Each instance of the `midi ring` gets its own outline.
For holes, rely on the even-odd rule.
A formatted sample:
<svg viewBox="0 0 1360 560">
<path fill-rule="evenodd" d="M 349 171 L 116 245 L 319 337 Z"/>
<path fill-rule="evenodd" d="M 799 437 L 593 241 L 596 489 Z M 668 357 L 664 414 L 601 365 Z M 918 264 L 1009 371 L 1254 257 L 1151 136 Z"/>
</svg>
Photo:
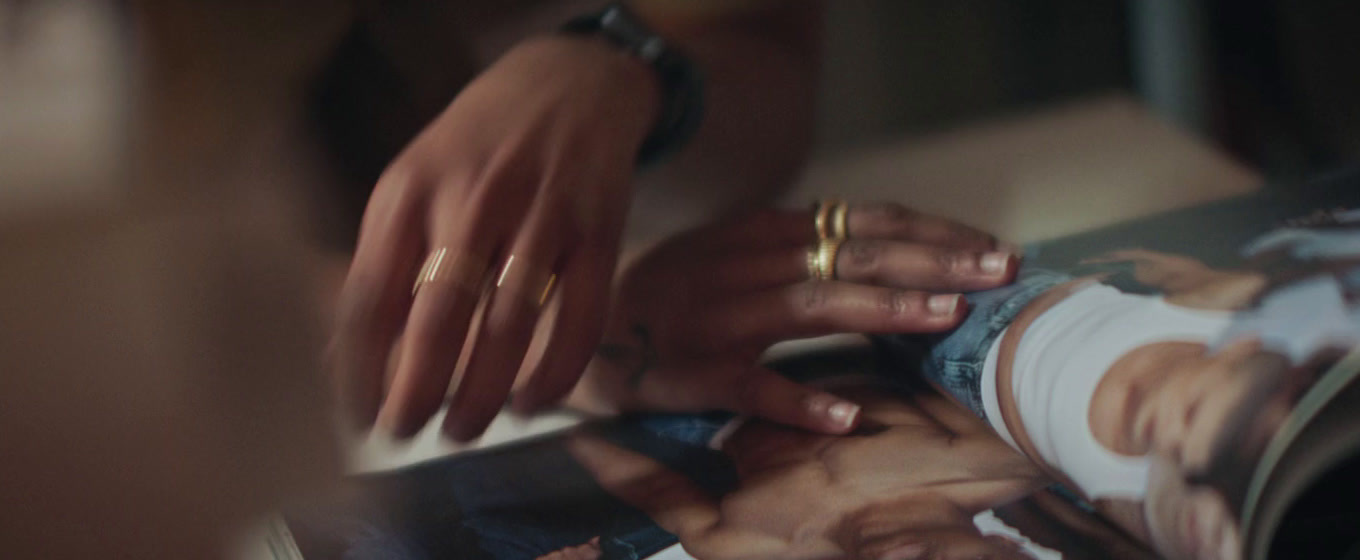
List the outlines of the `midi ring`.
<svg viewBox="0 0 1360 560">
<path fill-rule="evenodd" d="M 833 239 L 827 239 L 821 241 L 808 252 L 807 263 L 810 278 L 819 281 L 825 281 L 836 280 L 835 265 L 838 252 L 844 241 Z"/>
<path fill-rule="evenodd" d="M 425 260 L 412 288 L 412 298 L 416 295 L 425 284 L 438 283 L 447 283 L 467 291 L 475 292 L 481 289 L 486 275 L 486 260 L 467 254 L 460 254 L 450 257 L 448 248 L 441 247 L 429 253 Z"/>
<path fill-rule="evenodd" d="M 826 240 L 830 239 L 843 240 L 848 237 L 847 219 L 848 205 L 839 198 L 828 198 L 819 200 L 814 205 L 814 226 L 819 240 Z"/>
</svg>

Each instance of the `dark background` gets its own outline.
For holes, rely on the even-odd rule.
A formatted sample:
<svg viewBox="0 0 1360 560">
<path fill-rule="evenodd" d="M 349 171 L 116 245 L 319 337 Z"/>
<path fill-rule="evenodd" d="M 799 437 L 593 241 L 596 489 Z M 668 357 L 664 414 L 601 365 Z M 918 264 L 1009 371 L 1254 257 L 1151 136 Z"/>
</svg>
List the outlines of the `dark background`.
<svg viewBox="0 0 1360 560">
<path fill-rule="evenodd" d="M 1273 178 L 1294 179 L 1360 157 L 1360 3 L 1353 0 L 1134 0 L 1122 2 L 1070 0 L 962 0 L 943 2 L 884 0 L 842 0 L 829 9 L 822 140 L 828 146 L 853 144 L 878 136 L 938 129 L 960 122 L 1061 103 L 1066 100 L 1115 91 L 1131 92 L 1168 120 L 1195 133 Z"/>
</svg>

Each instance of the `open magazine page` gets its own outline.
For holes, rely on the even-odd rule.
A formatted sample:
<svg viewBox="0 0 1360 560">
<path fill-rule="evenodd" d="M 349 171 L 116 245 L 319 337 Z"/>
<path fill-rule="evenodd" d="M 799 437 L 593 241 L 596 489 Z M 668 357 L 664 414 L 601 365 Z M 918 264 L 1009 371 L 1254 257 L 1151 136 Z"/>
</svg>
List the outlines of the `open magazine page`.
<svg viewBox="0 0 1360 560">
<path fill-rule="evenodd" d="M 911 377 L 886 377 L 878 373 L 874 356 L 861 350 L 794 359 L 780 367 L 790 375 L 860 401 L 864 406 L 862 425 L 854 434 L 836 438 L 723 414 L 648 415 L 589 425 L 564 433 L 360 478 L 353 502 L 291 514 L 287 528 L 302 558 L 321 558 L 664 558 L 1151 558 L 1148 550 L 1081 506 L 1046 490 L 1053 482 L 993 434 L 987 425 Z"/>
<path fill-rule="evenodd" d="M 1349 213 L 1329 211 L 1339 205 L 1360 208 L 1360 184 L 1353 175 L 1300 194 L 1267 193 L 1028 247 L 1025 272 L 1014 286 L 971 295 L 972 312 L 964 325 L 945 336 L 884 338 L 880 355 L 805 356 L 780 365 L 781 372 L 863 402 L 863 425 L 851 435 L 831 437 L 719 414 L 637 416 L 355 479 L 352 500 L 287 515 L 288 554 L 308 558 L 552 558 L 885 558 L 1233 558 L 1270 547 L 1243 543 L 1280 527 L 1307 533 L 1281 513 L 1243 530 L 1247 501 L 1283 511 L 1318 480 L 1332 480 L 1354 448 L 1303 454 L 1328 440 L 1291 427 L 1318 417 L 1340 426 L 1357 424 L 1317 390 L 1344 373 L 1342 356 L 1357 344 L 1360 237 Z M 1301 456 L 1314 458 L 1313 468 L 1293 471 Z M 1289 472 L 1303 473 L 1301 482 L 1281 483 Z M 1278 557 L 1310 557 L 1301 547 Z"/>
<path fill-rule="evenodd" d="M 885 344 L 907 371 L 919 367 L 928 380 L 985 421 L 1016 449 L 1032 459 L 1081 501 L 1168 558 L 1240 558 L 1270 539 L 1243 531 L 1252 479 L 1270 475 L 1262 467 L 1268 445 L 1283 446 L 1285 427 L 1303 423 L 1345 386 L 1336 379 L 1352 379 L 1341 358 L 1360 346 L 1360 212 L 1333 207 L 1355 202 L 1360 185 L 1348 177 L 1350 188 L 1327 200 L 1282 202 L 1279 195 L 1219 205 L 1032 248 L 1014 286 L 969 295 L 972 312 L 961 328 L 928 341 L 907 337 L 888 339 Z M 1325 210 L 1285 219 L 1281 212 L 1301 212 L 1298 202 L 1322 203 Z M 1356 454 L 1355 446 L 1336 451 L 1336 460 Z"/>
</svg>

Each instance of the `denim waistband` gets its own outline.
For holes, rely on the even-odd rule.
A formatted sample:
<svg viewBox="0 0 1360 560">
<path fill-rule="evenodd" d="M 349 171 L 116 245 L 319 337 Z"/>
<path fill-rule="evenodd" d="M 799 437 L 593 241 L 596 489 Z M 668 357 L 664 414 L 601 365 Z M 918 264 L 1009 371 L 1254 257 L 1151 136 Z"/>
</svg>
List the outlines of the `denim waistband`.
<svg viewBox="0 0 1360 560">
<path fill-rule="evenodd" d="M 996 339 L 1031 301 L 1058 285 L 1071 280 L 1073 276 L 1048 270 L 1024 270 L 1013 284 L 1001 288 L 965 294 L 971 311 L 959 326 L 945 334 L 930 336 L 892 335 L 880 339 L 895 362 L 889 371 L 910 374 L 919 371 L 928 380 L 981 417 L 986 417 L 982 404 L 980 383 L 987 354 Z"/>
</svg>

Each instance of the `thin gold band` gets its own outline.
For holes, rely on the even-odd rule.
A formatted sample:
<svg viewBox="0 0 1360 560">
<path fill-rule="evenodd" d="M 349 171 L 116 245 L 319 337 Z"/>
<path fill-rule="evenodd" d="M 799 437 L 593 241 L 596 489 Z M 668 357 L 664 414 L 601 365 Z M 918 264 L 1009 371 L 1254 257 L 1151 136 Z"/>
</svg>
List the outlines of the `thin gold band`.
<svg viewBox="0 0 1360 560">
<path fill-rule="evenodd" d="M 430 252 L 425 260 L 412 288 L 412 297 L 415 297 L 423 285 L 433 283 L 448 283 L 467 291 L 475 292 L 480 290 L 486 275 L 486 260 L 465 254 L 451 256 L 448 248 L 442 247 Z"/>
<path fill-rule="evenodd" d="M 524 294 L 537 294 L 536 298 L 528 301 L 536 307 L 541 307 L 546 303 L 557 281 L 557 275 L 548 270 L 535 266 L 524 259 L 519 259 L 520 268 L 527 268 L 525 273 L 532 282 L 527 285 L 532 288 L 525 290 Z M 496 281 L 496 286 L 500 287 L 505 281 L 516 261 L 516 256 L 512 254 L 507 259 Z M 541 289 L 534 286 L 541 285 Z"/>
</svg>

